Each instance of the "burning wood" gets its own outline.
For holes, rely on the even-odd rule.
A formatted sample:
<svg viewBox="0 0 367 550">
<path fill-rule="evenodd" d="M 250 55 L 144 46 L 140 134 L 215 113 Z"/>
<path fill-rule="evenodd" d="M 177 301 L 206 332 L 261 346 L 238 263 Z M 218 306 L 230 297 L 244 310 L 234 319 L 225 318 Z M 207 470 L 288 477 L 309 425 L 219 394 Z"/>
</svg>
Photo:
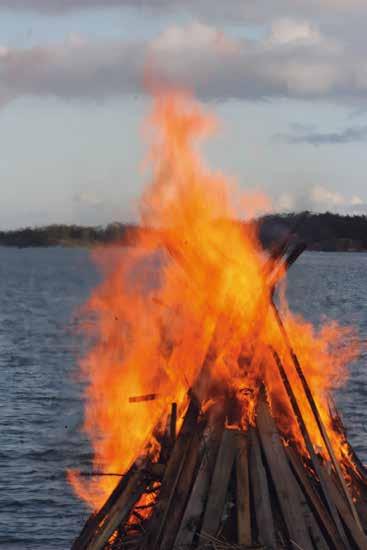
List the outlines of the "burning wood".
<svg viewBox="0 0 367 550">
<path fill-rule="evenodd" d="M 327 472 L 325 461 L 319 461 L 331 500 L 339 513 L 339 525 L 324 503 L 324 489 L 321 482 L 312 472 L 312 461 L 308 467 L 306 457 L 301 457 L 296 449 L 284 443 L 278 431 L 265 394 L 260 392 L 256 425 L 247 432 L 235 429 L 223 428 L 223 422 L 212 416 L 209 411 L 199 412 L 197 404 L 191 401 L 177 440 L 166 465 L 142 464 L 131 469 L 117 487 L 98 515 L 92 516 L 82 533 L 73 545 L 73 549 L 105 549 L 134 548 L 139 549 L 200 548 L 200 541 L 205 540 L 208 548 L 215 547 L 214 542 L 219 535 L 224 534 L 228 544 L 251 548 L 257 543 L 272 548 L 293 546 L 305 549 L 321 549 L 366 548 L 367 538 L 356 523 L 336 477 Z M 154 484 L 159 486 L 155 504 L 151 506 L 137 505 L 143 495 Z M 148 515 L 140 513 L 152 507 L 153 511 Z M 130 523 L 133 516 L 138 519 L 138 524 Z M 136 529 L 140 529 L 142 535 L 136 538 Z M 338 533 L 341 525 L 343 536 Z"/>
<path fill-rule="evenodd" d="M 332 381 L 357 351 L 331 353 L 330 348 L 345 337 L 345 330 L 327 325 L 318 336 L 309 325 L 275 304 L 274 288 L 303 251 L 305 245 L 287 241 L 281 243 L 264 264 L 254 225 L 248 224 L 245 230 L 238 224 L 223 221 L 233 214 L 226 185 L 203 169 L 191 143 L 197 132 L 207 132 L 209 122 L 195 107 L 176 96 L 158 99 L 153 119 L 160 123 L 160 134 L 153 148 L 155 182 L 144 198 L 144 213 L 148 220 L 155 215 L 162 227 L 159 244 L 143 236 L 143 246 L 121 261 L 91 299 L 90 307 L 99 314 L 100 338 L 83 364 L 89 366 L 90 382 L 87 393 L 86 428 L 91 438 L 95 454 L 94 469 L 125 473 L 118 483 L 110 476 L 99 475 L 89 484 L 74 474 L 69 475 L 77 492 L 96 509 L 73 545 L 73 550 L 162 550 L 206 548 L 296 548 L 304 550 L 366 549 L 367 474 L 348 443 L 340 417 L 329 409 L 328 392 Z M 142 266 L 156 263 L 158 254 L 162 261 L 160 279 L 146 289 L 148 274 Z M 109 312 L 113 307 L 124 324 L 111 323 Z"/>
<path fill-rule="evenodd" d="M 269 397 L 260 389 L 256 413 L 256 426 L 245 431 L 223 428 L 224 418 L 230 414 L 231 401 L 222 403 L 219 414 L 213 415 L 210 408 L 204 411 L 192 391 L 185 418 L 177 439 L 171 435 L 176 431 L 177 404 L 172 405 L 170 427 L 172 446 L 166 464 L 151 464 L 149 460 L 130 470 L 122 480 L 97 516 L 92 516 L 80 536 L 73 545 L 73 550 L 89 550 L 130 548 L 145 549 L 199 548 L 203 540 L 208 548 L 216 548 L 217 537 L 223 533 L 228 544 L 251 548 L 257 543 L 272 548 L 291 546 L 304 549 L 332 549 L 367 548 L 367 538 L 356 518 L 345 491 L 349 491 L 340 480 L 337 470 L 331 473 L 324 459 L 316 455 L 295 394 L 276 350 L 272 350 L 292 408 L 303 435 L 309 458 L 300 455 L 297 450 L 282 440 L 269 406 Z M 153 505 L 136 505 L 152 487 L 152 482 L 157 488 L 157 499 Z M 358 484 L 367 484 L 366 474 L 362 468 Z M 153 510 L 143 515 L 141 511 Z M 139 523 L 132 523 L 132 516 Z M 138 538 L 135 530 L 141 530 Z"/>
<path fill-rule="evenodd" d="M 147 401 L 151 401 L 155 400 L 160 397 L 159 394 L 155 393 L 153 393 L 149 394 L 129 397 L 129 403 L 139 403 Z"/>
</svg>

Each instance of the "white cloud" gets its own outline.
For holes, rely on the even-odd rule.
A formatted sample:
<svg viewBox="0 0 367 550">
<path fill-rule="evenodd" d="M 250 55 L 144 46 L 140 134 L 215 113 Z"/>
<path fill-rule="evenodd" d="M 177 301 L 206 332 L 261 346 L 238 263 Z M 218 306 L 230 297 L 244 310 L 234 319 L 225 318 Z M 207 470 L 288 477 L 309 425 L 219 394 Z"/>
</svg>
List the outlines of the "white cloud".
<svg viewBox="0 0 367 550">
<path fill-rule="evenodd" d="M 295 208 L 295 202 L 293 194 L 289 192 L 282 192 L 277 198 L 274 202 L 274 206 L 276 211 L 282 212 L 289 211 L 293 211 Z"/>
<path fill-rule="evenodd" d="M 103 206 L 103 202 L 100 197 L 96 192 L 92 191 L 83 191 L 79 193 L 77 193 L 74 197 L 74 202 L 80 205 L 83 205 L 87 207 L 94 208 L 98 208 L 102 206 Z"/>
<path fill-rule="evenodd" d="M 299 21 L 288 18 L 284 18 L 280 19 L 277 19 L 272 22 L 270 35 L 268 41 L 270 45 L 284 44 L 283 45 L 296 43 L 308 45 L 311 44 L 317 44 L 322 42 L 322 36 L 318 29 L 308 21 Z"/>
<path fill-rule="evenodd" d="M 193 48 L 193 49 L 206 47 L 214 43 L 217 38 L 217 32 L 214 28 L 195 22 L 187 29 L 183 27 L 176 26 L 172 26 L 163 31 L 152 43 L 152 48 L 158 51 L 172 51 Z"/>
<path fill-rule="evenodd" d="M 367 205 L 359 196 L 355 195 L 349 196 L 331 189 L 329 187 L 319 184 L 316 184 L 305 187 L 299 188 L 294 188 L 290 190 L 282 192 L 274 201 L 274 209 L 279 212 L 308 210 L 316 212 L 326 212 L 326 211 L 344 214 L 356 214 L 367 213 Z"/>
<path fill-rule="evenodd" d="M 311 188 L 310 194 L 310 198 L 313 203 L 318 206 L 324 208 L 329 208 L 334 209 L 344 205 L 350 204 L 350 200 L 346 199 L 341 193 L 330 190 L 323 186 L 319 185 L 315 185 L 315 186 Z"/>
<path fill-rule="evenodd" d="M 363 205 L 363 201 L 359 196 L 353 195 L 350 202 L 351 205 L 356 206 Z"/>
</svg>

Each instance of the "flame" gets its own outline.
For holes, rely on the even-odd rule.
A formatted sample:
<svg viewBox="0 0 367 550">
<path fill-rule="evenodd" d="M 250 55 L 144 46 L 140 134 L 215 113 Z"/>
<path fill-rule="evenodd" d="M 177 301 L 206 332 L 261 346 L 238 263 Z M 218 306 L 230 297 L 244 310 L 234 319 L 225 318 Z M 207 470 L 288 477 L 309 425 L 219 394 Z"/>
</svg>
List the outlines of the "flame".
<svg viewBox="0 0 367 550">
<path fill-rule="evenodd" d="M 81 363 L 81 370 L 88 383 L 86 391 L 85 428 L 93 448 L 95 469 L 124 473 L 136 459 L 149 453 L 157 461 L 160 451 L 159 434 L 164 432 L 171 403 L 176 401 L 183 412 L 188 389 L 194 385 L 204 408 L 217 400 L 229 401 L 237 405 L 227 410 L 227 424 L 245 429 L 254 419 L 256 400 L 261 385 L 265 380 L 273 414 L 284 437 L 297 443 L 302 452 L 307 452 L 276 365 L 269 349 L 276 349 L 287 372 L 315 446 L 326 456 L 324 445 L 271 309 L 268 276 L 275 264 L 265 261 L 254 222 L 238 223 L 245 203 L 251 216 L 264 206 L 264 198 L 259 194 L 245 196 L 222 175 L 210 172 L 199 156 L 198 141 L 211 135 L 217 125 L 215 118 L 203 112 L 200 106 L 187 93 L 158 92 L 146 129 L 151 143 L 148 159 L 151 180 L 141 199 L 141 227 L 150 229 L 141 231 L 139 246 L 127 249 L 101 250 L 94 253 L 94 259 L 103 271 L 104 281 L 94 290 L 84 310 L 95 319 L 91 348 Z M 358 354 L 357 346 L 344 344 L 350 340 L 350 330 L 328 322 L 318 330 L 289 311 L 283 294 L 282 311 L 290 338 L 314 395 L 338 458 L 342 461 L 341 435 L 334 430 L 328 404 L 328 392 L 346 381 L 347 375 L 346 365 Z M 116 477 L 103 476 L 85 482 L 74 472 L 69 472 L 69 479 L 78 495 L 96 509 L 101 506 L 116 484 Z M 129 397 L 156 393 L 157 399 L 130 403 Z M 206 384 L 195 385 L 204 362 L 209 374 L 204 379 Z"/>
</svg>

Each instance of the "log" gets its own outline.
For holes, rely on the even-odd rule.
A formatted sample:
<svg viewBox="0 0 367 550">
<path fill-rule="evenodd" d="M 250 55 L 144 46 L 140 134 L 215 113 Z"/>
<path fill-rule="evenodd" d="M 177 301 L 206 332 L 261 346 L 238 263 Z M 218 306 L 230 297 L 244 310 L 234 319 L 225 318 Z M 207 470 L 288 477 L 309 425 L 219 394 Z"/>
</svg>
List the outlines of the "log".
<svg viewBox="0 0 367 550">
<path fill-rule="evenodd" d="M 308 507 L 287 460 L 281 440 L 268 406 L 265 400 L 265 396 L 261 393 L 259 399 L 257 411 L 257 426 L 262 446 L 273 481 L 282 513 L 291 541 L 300 547 L 304 550 L 313 550 L 312 542 L 310 538 L 305 520 L 305 513 Z"/>
<path fill-rule="evenodd" d="M 210 486 L 207 503 L 205 509 L 202 527 L 200 532 L 205 536 L 216 536 L 219 529 L 222 518 L 228 490 L 229 482 L 235 458 L 237 447 L 237 430 L 225 429 L 221 441 L 216 462 L 212 480 Z"/>
<path fill-rule="evenodd" d="M 188 548 L 192 545 L 195 535 L 198 531 L 202 520 L 205 504 L 207 500 L 208 492 L 216 461 L 219 446 L 223 431 L 223 422 L 217 423 L 209 427 L 203 438 L 203 451 L 200 465 L 186 508 L 175 542 L 174 548 Z"/>
<path fill-rule="evenodd" d="M 251 526 L 250 494 L 249 477 L 249 465 L 248 456 L 249 444 L 247 434 L 242 433 L 238 437 L 238 442 L 236 458 L 236 493 L 237 515 L 237 542 L 242 545 L 250 546 L 252 541 Z"/>
<path fill-rule="evenodd" d="M 258 542 L 269 548 L 273 549 L 277 548 L 272 511 L 271 506 L 268 483 L 265 469 L 263 463 L 258 436 L 255 428 L 250 428 L 250 461 L 249 465 L 251 485 L 255 515 Z"/>
</svg>

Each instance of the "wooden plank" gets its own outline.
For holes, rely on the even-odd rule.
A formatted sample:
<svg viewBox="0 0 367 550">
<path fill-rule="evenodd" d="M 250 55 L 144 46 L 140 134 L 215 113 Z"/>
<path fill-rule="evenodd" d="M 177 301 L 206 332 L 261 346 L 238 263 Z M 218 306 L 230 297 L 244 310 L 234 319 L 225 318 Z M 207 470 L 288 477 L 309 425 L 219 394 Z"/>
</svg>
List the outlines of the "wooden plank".
<svg viewBox="0 0 367 550">
<path fill-rule="evenodd" d="M 347 502 L 341 493 L 335 481 L 331 476 L 324 465 L 321 466 L 324 472 L 324 476 L 330 492 L 342 519 L 350 533 L 351 537 L 358 549 L 363 550 L 367 550 L 367 537 L 365 533 L 360 530 L 354 519 Z"/>
<path fill-rule="evenodd" d="M 267 477 L 261 454 L 260 445 L 257 433 L 254 428 L 250 428 L 250 458 L 249 467 L 254 510 L 257 530 L 257 538 L 259 543 L 265 546 L 273 549 L 277 548 L 272 511 L 271 506 Z"/>
<path fill-rule="evenodd" d="M 160 397 L 160 394 L 156 393 L 153 393 L 149 394 L 136 396 L 132 396 L 128 398 L 129 403 L 138 403 L 142 402 L 151 401 L 155 400 Z"/>
<path fill-rule="evenodd" d="M 204 515 L 202 527 L 200 532 L 205 536 L 215 536 L 219 528 L 223 513 L 229 484 L 230 477 L 236 453 L 237 435 L 237 430 L 225 429 L 221 441 L 216 462 L 212 480 L 210 486 L 209 493 Z"/>
<path fill-rule="evenodd" d="M 97 513 L 92 513 L 85 524 L 81 532 L 73 544 L 71 550 L 84 550 L 87 548 L 90 541 L 94 535 L 98 527 L 103 521 L 115 503 L 120 497 L 127 487 L 129 481 L 136 470 L 136 468 L 134 464 L 121 479 L 106 501 L 105 503 Z"/>
<path fill-rule="evenodd" d="M 309 508 L 305 511 L 305 522 L 307 526 L 314 548 L 318 550 L 330 550 L 330 545 L 326 541 L 320 528 L 313 514 Z"/>
<path fill-rule="evenodd" d="M 171 406 L 170 425 L 170 434 L 171 444 L 173 447 L 176 441 L 176 434 L 177 414 L 177 403 L 173 402 Z"/>
<path fill-rule="evenodd" d="M 340 538 L 333 522 L 325 506 L 310 481 L 306 472 L 297 454 L 293 448 L 287 447 L 285 450 L 288 458 L 295 474 L 302 489 L 307 498 L 310 505 L 313 511 L 324 531 L 327 535 L 330 543 L 338 550 L 343 550 L 345 547 Z"/>
<path fill-rule="evenodd" d="M 237 542 L 242 545 L 250 546 L 252 541 L 251 528 L 250 492 L 249 481 L 248 447 L 249 449 L 247 434 L 243 433 L 238 435 L 237 451 L 236 458 L 236 494 L 237 516 Z"/>
<path fill-rule="evenodd" d="M 363 530 L 367 533 L 367 470 L 348 441 L 345 427 L 341 416 L 332 398 L 329 396 L 329 411 L 332 418 L 334 429 L 336 429 L 343 438 L 347 448 L 346 453 L 349 457 L 351 464 L 346 464 L 348 473 L 352 481 L 353 493 L 358 495 L 355 503 L 358 514 L 362 524 Z"/>
<path fill-rule="evenodd" d="M 158 541 L 160 550 L 169 550 L 172 548 L 180 526 L 188 498 L 190 494 L 200 457 L 200 452 L 202 448 L 202 434 L 204 426 L 198 426 L 191 442 L 180 477 L 171 500 L 171 504 L 167 506 L 167 511 L 161 541 Z"/>
<path fill-rule="evenodd" d="M 257 426 L 261 442 L 271 474 L 284 520 L 286 525 L 291 542 L 296 544 L 304 550 L 313 550 L 313 546 L 309 534 L 305 520 L 305 510 L 307 513 L 307 504 L 299 488 L 298 483 L 288 463 L 280 437 L 263 394 L 260 394 L 257 411 Z"/>
<path fill-rule="evenodd" d="M 210 426 L 204 435 L 203 444 L 203 450 L 201 462 L 186 508 L 174 545 L 175 548 L 188 548 L 192 545 L 195 535 L 199 529 L 208 495 L 209 488 L 215 465 L 219 446 L 223 431 L 223 424 L 218 422 L 215 426 Z"/>
<path fill-rule="evenodd" d="M 127 520 L 135 503 L 136 503 L 144 492 L 147 484 L 146 481 L 146 477 L 142 471 L 136 471 L 130 478 L 126 488 L 117 501 L 116 501 L 88 544 L 86 548 L 89 550 L 102 550 L 116 529 Z"/>
<path fill-rule="evenodd" d="M 324 480 L 324 475 L 321 469 L 319 459 L 316 455 L 308 429 L 305 423 L 295 394 L 289 381 L 286 371 L 276 350 L 271 348 L 274 360 L 277 366 L 296 419 L 304 439 L 304 441 L 317 477 L 318 476 L 322 493 L 325 500 L 332 519 L 335 525 L 337 533 L 336 539 L 337 543 L 348 549 L 350 548 L 344 529 L 334 503 L 329 492 L 326 484 Z"/>
<path fill-rule="evenodd" d="M 284 324 L 272 296 L 271 304 L 274 315 L 293 363 L 304 390 L 305 395 L 310 406 L 315 419 L 333 465 L 335 472 L 356 524 L 363 534 L 363 529 L 356 509 L 353 500 L 342 473 L 326 429 L 323 422 L 317 405 L 315 401 L 311 390 L 303 371 L 297 355 L 293 348 Z"/>
<path fill-rule="evenodd" d="M 181 429 L 167 464 L 160 491 L 154 511 L 153 515 L 149 523 L 149 530 L 143 548 L 150 550 L 156 548 L 162 534 L 164 528 L 169 506 L 172 499 L 178 482 L 185 463 L 185 459 L 189 449 L 197 425 L 197 421 L 199 413 L 199 406 L 196 398 L 191 398 Z"/>
</svg>

